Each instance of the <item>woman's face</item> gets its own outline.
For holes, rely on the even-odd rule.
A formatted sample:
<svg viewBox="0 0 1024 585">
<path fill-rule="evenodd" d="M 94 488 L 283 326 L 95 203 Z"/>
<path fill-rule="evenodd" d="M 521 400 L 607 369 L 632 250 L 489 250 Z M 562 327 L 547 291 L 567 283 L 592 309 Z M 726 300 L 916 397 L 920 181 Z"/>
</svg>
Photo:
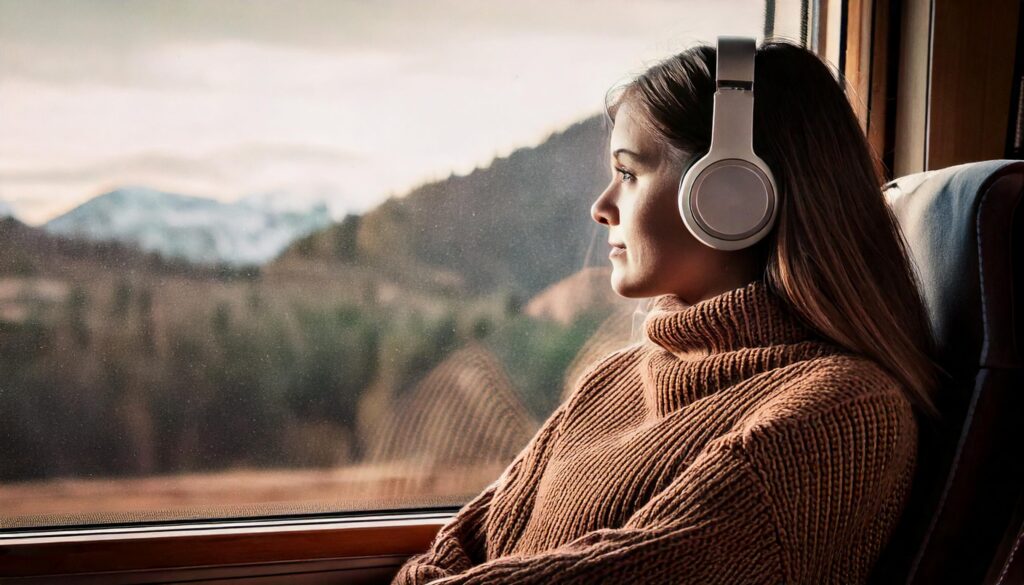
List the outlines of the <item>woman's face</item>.
<svg viewBox="0 0 1024 585">
<path fill-rule="evenodd" d="M 631 298 L 653 297 L 663 294 L 676 294 L 690 304 L 749 283 L 759 275 L 749 251 L 725 252 L 707 247 L 690 234 L 683 223 L 677 207 L 678 187 L 683 170 L 647 132 L 636 123 L 635 111 L 628 100 L 619 106 L 610 142 L 610 152 L 614 178 L 592 205 L 591 213 L 594 220 L 609 227 L 608 241 L 611 245 L 610 261 L 612 265 L 611 285 L 617 294 Z"/>
</svg>

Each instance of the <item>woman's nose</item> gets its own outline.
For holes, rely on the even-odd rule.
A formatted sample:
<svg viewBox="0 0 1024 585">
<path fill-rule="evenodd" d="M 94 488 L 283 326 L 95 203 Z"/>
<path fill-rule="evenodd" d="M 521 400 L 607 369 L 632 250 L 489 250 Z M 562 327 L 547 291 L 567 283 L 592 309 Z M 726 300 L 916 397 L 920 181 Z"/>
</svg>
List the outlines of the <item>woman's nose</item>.
<svg viewBox="0 0 1024 585">
<path fill-rule="evenodd" d="M 612 225 L 617 223 L 617 211 L 610 200 L 609 193 L 610 189 L 606 189 L 594 202 L 591 207 L 591 216 L 596 223 L 607 225 Z"/>
</svg>

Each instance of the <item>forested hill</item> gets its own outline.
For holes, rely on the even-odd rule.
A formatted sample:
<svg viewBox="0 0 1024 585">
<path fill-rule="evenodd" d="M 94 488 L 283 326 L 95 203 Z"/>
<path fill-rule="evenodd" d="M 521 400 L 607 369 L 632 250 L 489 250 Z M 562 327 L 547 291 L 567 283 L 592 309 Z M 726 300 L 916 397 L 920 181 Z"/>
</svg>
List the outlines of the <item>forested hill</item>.
<svg viewBox="0 0 1024 585">
<path fill-rule="evenodd" d="M 364 264 L 426 266 L 458 274 L 469 292 L 480 293 L 499 287 L 529 296 L 581 267 L 593 225 L 588 208 L 610 179 L 607 167 L 607 132 L 600 114 L 584 120 L 548 138 L 538 146 L 520 149 L 470 173 L 419 187 L 402 197 L 394 197 L 362 216 L 352 216 L 293 244 L 276 262 L 285 263 L 295 258 Z"/>
<path fill-rule="evenodd" d="M 49 234 L 40 229 L 28 226 L 11 217 L 2 217 L 0 221 L 0 277 L 10 275 L 22 277 L 33 276 L 75 275 L 83 273 L 118 271 L 128 274 L 143 271 L 166 273 L 200 272 L 185 262 L 165 259 L 154 253 L 144 252 L 129 244 L 114 242 L 92 242 Z"/>
</svg>

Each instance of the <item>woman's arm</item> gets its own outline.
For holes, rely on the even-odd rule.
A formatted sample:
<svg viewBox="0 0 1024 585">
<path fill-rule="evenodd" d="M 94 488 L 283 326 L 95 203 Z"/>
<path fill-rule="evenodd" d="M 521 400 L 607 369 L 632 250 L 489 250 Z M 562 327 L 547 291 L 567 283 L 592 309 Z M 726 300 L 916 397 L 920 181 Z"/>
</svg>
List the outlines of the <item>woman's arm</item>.
<svg viewBox="0 0 1024 585">
<path fill-rule="evenodd" d="M 441 528 L 427 552 L 414 556 L 407 560 L 393 580 L 391 585 L 414 585 L 461 572 L 482 561 L 484 557 L 485 544 L 484 523 L 487 512 L 498 482 L 494 482 L 461 509 L 458 514 Z"/>
<path fill-rule="evenodd" d="M 774 421 L 713 442 L 690 466 L 619 528 L 595 530 L 557 548 L 534 555 L 502 557 L 473 567 L 457 575 L 430 582 L 434 585 L 502 583 L 672 583 L 679 584 L 821 582 L 838 578 L 836 570 L 854 579 L 867 571 L 875 553 L 863 543 L 885 540 L 874 521 L 887 513 L 913 458 L 914 423 L 907 406 L 896 404 L 896 398 L 875 396 L 868 400 L 851 401 L 796 420 Z M 862 565 L 850 566 L 836 560 L 857 556 Z"/>
<path fill-rule="evenodd" d="M 431 585 L 510 583 L 579 583 L 589 585 L 600 583 L 777 583 L 782 581 L 779 551 L 768 504 L 753 472 L 735 443 L 721 443 L 700 455 L 687 470 L 631 517 L 624 527 L 592 531 L 560 547 L 534 555 L 502 557 L 476 566 L 454 576 L 431 581 Z"/>
<path fill-rule="evenodd" d="M 569 402 L 567 400 L 551 414 L 534 436 L 497 479 L 466 505 L 447 523 L 439 531 L 427 552 L 413 557 L 406 562 L 392 581 L 392 585 L 417 585 L 435 579 L 460 573 L 486 560 L 487 537 L 485 524 L 495 493 L 501 491 L 521 503 L 517 510 L 518 515 L 529 515 L 537 483 L 550 454 L 550 449 Z"/>
</svg>

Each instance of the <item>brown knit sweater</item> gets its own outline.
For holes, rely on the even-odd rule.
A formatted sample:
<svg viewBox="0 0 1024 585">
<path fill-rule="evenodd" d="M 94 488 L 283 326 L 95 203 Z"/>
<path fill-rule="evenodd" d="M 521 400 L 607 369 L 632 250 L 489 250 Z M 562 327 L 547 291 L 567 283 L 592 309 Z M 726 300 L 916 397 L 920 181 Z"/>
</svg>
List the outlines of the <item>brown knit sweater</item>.
<svg viewBox="0 0 1024 585">
<path fill-rule="evenodd" d="M 689 306 L 674 294 L 658 297 L 644 325 L 647 339 L 602 358 L 581 376 L 572 395 L 549 418 L 501 476 L 443 526 L 428 551 L 407 561 L 393 584 L 436 583 L 863 583 L 901 512 L 915 461 L 917 430 L 914 415 L 897 382 L 873 361 L 854 355 L 810 331 L 761 280 Z"/>
</svg>

